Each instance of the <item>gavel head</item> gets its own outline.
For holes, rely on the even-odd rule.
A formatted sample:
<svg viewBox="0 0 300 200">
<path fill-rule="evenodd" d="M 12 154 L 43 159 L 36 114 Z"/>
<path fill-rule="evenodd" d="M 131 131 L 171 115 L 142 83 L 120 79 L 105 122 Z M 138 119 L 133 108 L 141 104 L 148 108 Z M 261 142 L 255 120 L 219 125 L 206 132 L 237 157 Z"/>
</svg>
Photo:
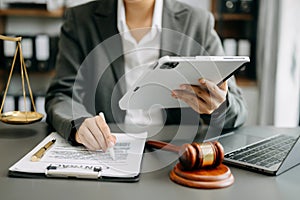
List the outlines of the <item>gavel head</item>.
<svg viewBox="0 0 300 200">
<path fill-rule="evenodd" d="M 179 152 L 180 158 L 179 156 L 179 160 L 182 166 L 185 170 L 191 170 L 203 168 L 208 167 L 213 167 L 217 166 L 223 161 L 224 155 L 224 150 L 222 146 L 219 142 L 207 142 L 203 143 L 200 143 L 184 144 L 181 148 Z"/>
</svg>

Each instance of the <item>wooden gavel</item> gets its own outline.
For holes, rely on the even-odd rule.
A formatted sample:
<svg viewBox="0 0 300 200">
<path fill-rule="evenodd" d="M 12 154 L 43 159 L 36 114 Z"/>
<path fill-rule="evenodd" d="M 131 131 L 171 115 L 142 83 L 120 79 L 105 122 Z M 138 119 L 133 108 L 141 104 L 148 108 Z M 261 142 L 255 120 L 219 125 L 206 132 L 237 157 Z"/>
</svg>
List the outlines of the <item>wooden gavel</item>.
<svg viewBox="0 0 300 200">
<path fill-rule="evenodd" d="M 179 156 L 179 161 L 182 166 L 185 170 L 193 170 L 208 167 L 215 167 L 222 163 L 224 156 L 224 150 L 222 146 L 219 142 L 215 141 L 213 142 L 195 143 L 195 142 L 191 144 L 186 143 L 181 146 L 177 146 L 172 144 L 159 141 L 148 140 L 146 143 L 147 146 L 164 150 L 178 153 L 180 157 Z"/>
</svg>

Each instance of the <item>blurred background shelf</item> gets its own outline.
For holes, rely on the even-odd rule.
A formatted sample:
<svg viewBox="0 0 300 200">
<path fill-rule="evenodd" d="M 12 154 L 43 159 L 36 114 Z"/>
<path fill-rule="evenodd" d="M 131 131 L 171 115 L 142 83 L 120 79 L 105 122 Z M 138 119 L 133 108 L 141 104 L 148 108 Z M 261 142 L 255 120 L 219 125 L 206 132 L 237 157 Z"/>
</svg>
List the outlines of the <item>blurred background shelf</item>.
<svg viewBox="0 0 300 200">
<path fill-rule="evenodd" d="M 249 14 L 222 14 L 214 13 L 214 18 L 215 16 L 216 21 L 222 20 L 235 21 L 250 21 L 254 20 L 254 19 L 253 15 Z"/>
<path fill-rule="evenodd" d="M 64 8 L 56 9 L 58 10 L 49 11 L 41 9 L 20 9 L 15 8 L 13 9 L 0 9 L 0 15 L 1 17 L 12 16 L 16 16 L 23 17 L 21 16 L 37 17 L 41 17 L 56 18 L 60 18 L 63 16 L 65 8 L 64 10 Z"/>
<path fill-rule="evenodd" d="M 215 18 L 215 28 L 221 39 L 224 47 L 225 53 L 227 55 L 250 56 L 250 63 L 246 65 L 246 68 L 235 75 L 243 80 L 247 79 L 251 82 L 256 80 L 256 57 L 257 35 L 258 10 L 259 0 L 211 0 L 211 11 Z"/>
</svg>

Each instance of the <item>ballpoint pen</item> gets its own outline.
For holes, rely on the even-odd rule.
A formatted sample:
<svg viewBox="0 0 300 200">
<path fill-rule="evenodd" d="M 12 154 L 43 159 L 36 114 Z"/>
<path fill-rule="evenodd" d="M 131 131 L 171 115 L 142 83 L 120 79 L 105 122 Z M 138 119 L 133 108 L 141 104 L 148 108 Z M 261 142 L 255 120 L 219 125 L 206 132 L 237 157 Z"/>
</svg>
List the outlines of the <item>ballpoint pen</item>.
<svg viewBox="0 0 300 200">
<path fill-rule="evenodd" d="M 115 154 L 113 146 L 112 146 L 107 149 L 109 152 L 112 159 L 115 160 Z M 101 112 L 100 111 L 99 116 L 101 116 L 104 121 L 106 122 L 105 117 L 103 112 Z"/>
<path fill-rule="evenodd" d="M 40 160 L 43 156 L 46 151 L 55 143 L 56 139 L 53 139 L 50 141 L 36 152 L 31 158 L 31 161 L 35 162 Z"/>
</svg>

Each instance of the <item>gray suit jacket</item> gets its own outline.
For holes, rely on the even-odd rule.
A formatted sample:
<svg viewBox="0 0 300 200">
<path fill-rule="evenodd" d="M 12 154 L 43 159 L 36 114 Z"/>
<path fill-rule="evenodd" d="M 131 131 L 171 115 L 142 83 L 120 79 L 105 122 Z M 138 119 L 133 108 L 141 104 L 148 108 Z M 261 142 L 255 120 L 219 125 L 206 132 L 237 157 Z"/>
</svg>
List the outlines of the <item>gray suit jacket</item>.
<svg viewBox="0 0 300 200">
<path fill-rule="evenodd" d="M 61 30 L 59 49 L 56 66 L 56 75 L 52 82 L 47 94 L 45 107 L 47 114 L 47 122 L 68 139 L 74 127 L 79 127 L 85 118 L 93 116 L 100 111 L 105 112 L 107 123 L 123 123 L 126 112 L 119 109 L 118 102 L 124 93 L 124 59 L 121 38 L 118 34 L 117 23 L 117 0 L 99 0 L 76 7 L 71 8 L 66 11 L 66 18 Z M 184 56 L 207 55 L 222 55 L 223 51 L 220 40 L 214 29 L 214 19 L 209 12 L 180 3 L 173 0 L 164 0 L 162 27 L 163 25 L 160 55 L 179 55 Z M 247 115 L 245 106 L 240 92 L 233 77 L 229 79 L 229 90 L 226 102 L 211 115 L 199 115 L 191 109 L 168 109 L 163 111 L 167 124 L 177 124 L 182 123 L 199 124 L 200 118 L 211 125 L 226 128 L 234 128 L 243 124 Z"/>
</svg>

